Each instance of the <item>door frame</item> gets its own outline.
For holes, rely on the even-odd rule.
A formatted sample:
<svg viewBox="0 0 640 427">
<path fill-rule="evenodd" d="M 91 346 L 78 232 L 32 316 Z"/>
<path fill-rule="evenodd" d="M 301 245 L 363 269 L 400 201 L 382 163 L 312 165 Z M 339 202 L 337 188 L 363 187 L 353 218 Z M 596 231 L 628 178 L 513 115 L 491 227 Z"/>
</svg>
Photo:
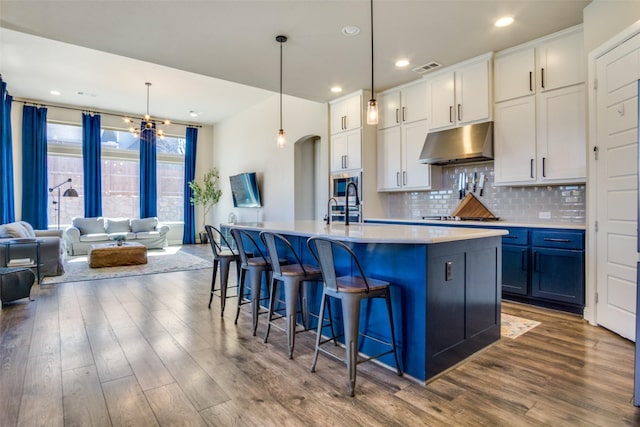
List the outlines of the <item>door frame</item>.
<svg viewBox="0 0 640 427">
<path fill-rule="evenodd" d="M 596 62 L 601 57 L 640 33 L 640 20 L 619 33 L 588 53 L 587 58 L 588 63 L 587 78 L 587 102 L 588 118 L 587 141 L 588 158 L 587 169 L 587 195 L 586 218 L 586 240 L 585 301 L 584 318 L 593 325 L 597 325 L 596 295 L 597 289 L 597 279 L 596 270 L 598 257 L 596 232 L 597 210 L 597 185 L 590 185 L 598 180 L 597 167 L 594 152 L 597 142 L 597 109 L 595 88 L 596 70 Z"/>
</svg>

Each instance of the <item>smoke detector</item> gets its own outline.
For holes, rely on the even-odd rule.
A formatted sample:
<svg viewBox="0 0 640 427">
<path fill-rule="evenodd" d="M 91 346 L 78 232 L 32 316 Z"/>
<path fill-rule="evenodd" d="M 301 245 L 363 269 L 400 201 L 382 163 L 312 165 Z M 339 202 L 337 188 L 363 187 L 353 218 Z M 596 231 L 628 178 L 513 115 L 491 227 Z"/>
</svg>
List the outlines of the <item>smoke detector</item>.
<svg viewBox="0 0 640 427">
<path fill-rule="evenodd" d="M 435 61 L 432 61 L 428 63 L 417 67 L 411 70 L 419 74 L 424 74 L 442 66 L 443 65 Z"/>
</svg>

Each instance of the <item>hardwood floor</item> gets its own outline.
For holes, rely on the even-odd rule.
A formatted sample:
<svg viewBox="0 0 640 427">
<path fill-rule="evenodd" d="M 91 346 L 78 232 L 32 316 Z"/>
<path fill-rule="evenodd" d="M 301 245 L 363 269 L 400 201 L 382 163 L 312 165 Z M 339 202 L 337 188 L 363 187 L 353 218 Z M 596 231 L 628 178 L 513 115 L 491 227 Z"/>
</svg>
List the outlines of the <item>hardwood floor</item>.
<svg viewBox="0 0 640 427">
<path fill-rule="evenodd" d="M 640 425 L 640 411 L 632 405 L 634 344 L 604 329 L 592 326 L 575 316 L 504 302 L 503 312 L 539 321 L 543 324 L 516 339 L 505 338 L 424 386 L 371 363 L 359 365 L 355 399 L 348 396 L 345 367 L 339 363 L 320 355 L 315 375 L 309 372 L 315 334 L 298 334 L 294 361 L 287 358 L 285 335 L 274 329 L 267 344 L 263 344 L 264 318 L 260 324 L 257 337 L 251 336 L 249 311 L 242 311 L 238 326 L 234 325 L 236 299 L 229 299 L 224 318 L 220 317 L 218 297 L 207 310 L 211 269 L 33 287 L 34 302 L 23 300 L 0 309 L 0 425 L 135 426 L 167 425 L 258 426 L 342 425 L 347 426 L 437 426 Z M 202 245 L 182 249 L 209 258 L 211 249 Z"/>
</svg>

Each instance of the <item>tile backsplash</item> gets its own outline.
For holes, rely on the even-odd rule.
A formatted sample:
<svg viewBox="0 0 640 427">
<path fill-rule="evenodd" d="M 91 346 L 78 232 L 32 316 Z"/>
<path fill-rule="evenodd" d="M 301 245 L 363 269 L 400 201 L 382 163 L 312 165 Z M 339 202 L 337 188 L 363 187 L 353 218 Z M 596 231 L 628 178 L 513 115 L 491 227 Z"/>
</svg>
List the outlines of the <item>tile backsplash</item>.
<svg viewBox="0 0 640 427">
<path fill-rule="evenodd" d="M 508 222 L 539 223 L 566 223 L 585 224 L 586 189 L 584 184 L 573 185 L 529 186 L 514 187 L 494 186 L 494 171 L 493 162 L 480 163 L 442 167 L 442 190 L 416 192 L 388 193 L 388 217 L 402 219 L 420 219 L 424 216 L 449 216 L 460 202 L 458 190 L 458 174 L 465 172 L 469 174 L 477 173 L 478 177 L 484 172 L 486 178 L 483 196 L 479 197 L 479 189 L 473 194 L 497 217 Z"/>
</svg>

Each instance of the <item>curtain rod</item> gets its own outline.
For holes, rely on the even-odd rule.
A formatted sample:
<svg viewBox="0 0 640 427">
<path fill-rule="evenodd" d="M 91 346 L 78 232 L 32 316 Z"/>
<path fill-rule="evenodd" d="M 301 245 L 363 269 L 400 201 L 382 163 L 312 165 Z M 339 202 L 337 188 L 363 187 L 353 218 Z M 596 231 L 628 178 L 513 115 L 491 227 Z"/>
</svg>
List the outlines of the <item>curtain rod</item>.
<svg viewBox="0 0 640 427">
<path fill-rule="evenodd" d="M 14 98 L 12 102 L 20 102 L 24 104 L 33 104 L 34 106 L 51 107 L 59 108 L 90 113 L 95 114 L 102 114 L 117 117 L 133 119 L 137 118 L 143 121 L 143 117 L 137 117 L 134 115 L 127 115 L 116 113 L 103 111 L 87 108 L 81 108 L 63 105 L 55 104 L 48 104 L 43 102 L 37 101 L 21 98 Z M 170 125 L 179 125 L 189 127 L 198 128 L 202 128 L 202 125 L 177 122 L 170 120 Z M 162 119 L 157 121 L 162 122 Z"/>
</svg>

